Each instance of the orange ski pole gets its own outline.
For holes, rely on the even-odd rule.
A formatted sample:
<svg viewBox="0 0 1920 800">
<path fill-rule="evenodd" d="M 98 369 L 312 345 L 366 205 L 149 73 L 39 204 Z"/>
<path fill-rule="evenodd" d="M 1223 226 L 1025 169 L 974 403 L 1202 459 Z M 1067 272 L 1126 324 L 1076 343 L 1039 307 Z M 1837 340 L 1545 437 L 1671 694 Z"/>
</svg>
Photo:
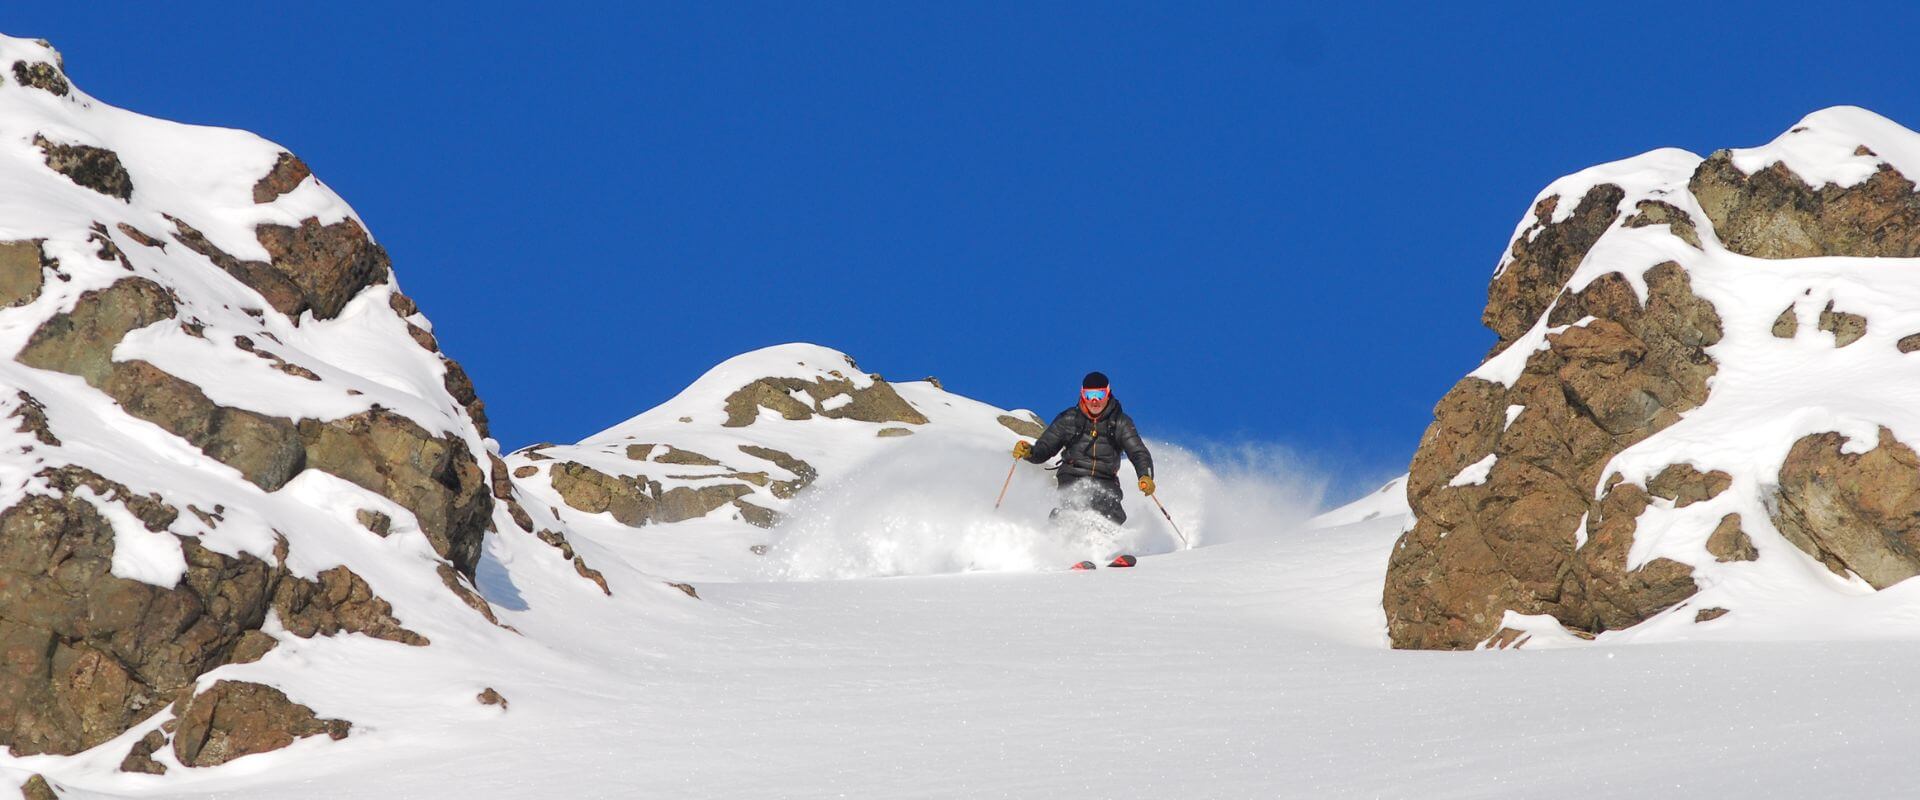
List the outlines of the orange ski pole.
<svg viewBox="0 0 1920 800">
<path fill-rule="evenodd" d="M 1176 534 L 1182 542 L 1185 549 L 1191 549 L 1191 544 L 1180 530 L 1175 522 L 1157 496 L 1149 495 L 1153 500 Z"/>
<path fill-rule="evenodd" d="M 1013 464 L 1010 465 L 1009 472 L 994 506 L 995 512 L 1001 505 L 1010 483 L 1018 464 L 1019 459 L 1015 459 Z"/>
</svg>

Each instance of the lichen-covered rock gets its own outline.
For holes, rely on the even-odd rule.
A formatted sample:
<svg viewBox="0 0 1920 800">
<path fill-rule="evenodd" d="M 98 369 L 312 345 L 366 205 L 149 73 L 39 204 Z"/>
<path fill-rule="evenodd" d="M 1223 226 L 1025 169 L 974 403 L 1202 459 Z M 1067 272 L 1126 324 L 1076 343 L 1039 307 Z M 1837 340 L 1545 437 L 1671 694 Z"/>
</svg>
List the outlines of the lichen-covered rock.
<svg viewBox="0 0 1920 800">
<path fill-rule="evenodd" d="M 1675 508 L 1679 508 L 1710 499 L 1717 496 L 1731 486 L 1731 475 L 1723 471 L 1715 470 L 1703 473 L 1689 463 L 1672 464 L 1648 481 L 1647 488 L 1650 494 L 1673 502 Z"/>
<path fill-rule="evenodd" d="M 1675 593 L 1680 583 L 1667 566 L 1629 573 L 1617 542 L 1631 543 L 1632 517 L 1607 529 L 1612 541 L 1575 559 L 1576 527 L 1595 505 L 1591 492 L 1609 458 L 1678 420 L 1681 413 L 1704 402 L 1715 366 L 1704 350 L 1721 338 L 1720 320 L 1711 305 L 1694 294 L 1685 270 L 1670 261 L 1647 270 L 1644 306 L 1631 284 L 1616 273 L 1600 276 L 1578 293 L 1565 292 L 1540 310 L 1560 332 L 1547 336 L 1545 348 L 1529 354 L 1524 370 L 1511 387 L 1469 376 L 1443 398 L 1412 462 L 1407 493 L 1417 521 L 1394 548 L 1383 593 L 1392 642 L 1399 647 L 1469 649 L 1493 636 L 1507 609 L 1526 614 L 1551 614 L 1572 625 L 1619 624 Z M 1482 483 L 1454 481 L 1461 470 L 1492 455 L 1495 459 Z M 1494 292 L 1497 303 L 1520 304 L 1533 294 L 1518 287 Z M 1557 249 L 1554 258 L 1579 263 L 1581 253 Z M 1576 560 L 1592 561 L 1586 569 L 1574 569 Z M 1522 408 L 1509 422 L 1508 410 L 1515 405 Z"/>
<path fill-rule="evenodd" d="M 1837 255 L 1880 257 L 1920 257 L 1920 197 L 1912 180 L 1884 162 L 1866 181 L 1850 186 L 1827 184 L 1814 188 L 1782 162 L 1775 162 L 1749 175 L 1734 164 L 1730 150 L 1713 152 L 1696 170 L 1689 187 L 1701 205 L 1723 244 L 1735 253 L 1762 258 L 1779 259 Z"/>
<path fill-rule="evenodd" d="M 1003 426 L 1022 437 L 1037 439 L 1045 431 L 1045 426 L 1036 419 L 1025 419 L 1012 415 L 1000 415 L 995 419 Z"/>
<path fill-rule="evenodd" d="M 131 177 L 121 162 L 117 154 L 110 150 L 93 146 L 58 143 L 37 135 L 33 143 L 41 149 L 47 166 L 65 176 L 75 184 L 124 201 L 130 200 L 134 189 Z"/>
<path fill-rule="evenodd" d="M 158 775 L 167 773 L 167 767 L 152 758 L 153 754 L 166 746 L 168 742 L 166 734 L 159 730 L 153 730 L 136 742 L 122 761 L 118 770 L 125 772 Z"/>
<path fill-rule="evenodd" d="M 310 707 L 294 702 L 278 689 L 256 683 L 222 680 L 197 695 L 184 696 L 175 704 L 179 725 L 172 739 L 175 757 L 190 768 L 216 766 L 242 757 L 281 749 L 301 738 L 323 734 L 337 741 L 348 736 L 353 725 L 345 720 L 319 718 Z"/>
<path fill-rule="evenodd" d="M 66 97 L 70 90 L 70 85 L 56 65 L 41 61 L 31 62 L 20 60 L 12 63 L 12 73 L 15 81 L 24 86 L 48 92 L 56 96 Z"/>
<path fill-rule="evenodd" d="M 1857 341 L 1867 333 L 1868 320 L 1864 316 L 1835 310 L 1833 302 L 1829 301 L 1818 316 L 1817 329 L 1834 333 L 1835 339 L 1835 347 L 1845 347 Z"/>
<path fill-rule="evenodd" d="M 1697 590 L 1690 566 L 1661 557 L 1629 570 L 1628 559 L 1639 517 L 1651 503 L 1651 496 L 1637 484 L 1617 483 L 1593 506 L 1586 523 L 1587 539 L 1570 560 L 1566 596 L 1560 599 L 1560 620 L 1592 633 L 1631 627 L 1693 595 Z"/>
<path fill-rule="evenodd" d="M 254 185 L 252 192 L 254 203 L 269 203 L 294 189 L 313 174 L 303 161 L 290 153 L 281 152 L 273 168 Z"/>
<path fill-rule="evenodd" d="M 1707 540 L 1706 549 L 1719 562 L 1750 561 L 1757 559 L 1758 553 L 1749 536 L 1744 531 L 1740 514 L 1731 512 L 1723 517 Z"/>
<path fill-rule="evenodd" d="M 1643 200 L 1636 203 L 1636 213 L 1621 223 L 1626 227 L 1644 227 L 1654 225 L 1667 225 L 1673 234 L 1697 249 L 1702 249 L 1702 245 L 1695 222 L 1689 214 L 1669 203 L 1652 200 Z"/>
<path fill-rule="evenodd" d="M 1515 238 L 1505 263 L 1489 285 L 1488 302 L 1481 321 L 1500 336 L 1499 350 L 1530 328 L 1552 301 L 1594 243 L 1619 217 L 1618 206 L 1625 196 L 1623 189 L 1612 184 L 1600 184 L 1585 192 L 1570 215 L 1556 223 L 1553 219 L 1560 203 L 1568 201 L 1556 195 L 1543 199 L 1532 211 L 1534 222 L 1526 233 Z"/>
<path fill-rule="evenodd" d="M 1882 427 L 1874 448 L 1863 453 L 1845 453 L 1846 437 L 1836 433 L 1814 434 L 1794 442 L 1780 472 L 1773 519 L 1776 528 L 1791 542 L 1839 574 L 1854 573 L 1879 590 L 1920 573 L 1920 456 Z"/>
</svg>

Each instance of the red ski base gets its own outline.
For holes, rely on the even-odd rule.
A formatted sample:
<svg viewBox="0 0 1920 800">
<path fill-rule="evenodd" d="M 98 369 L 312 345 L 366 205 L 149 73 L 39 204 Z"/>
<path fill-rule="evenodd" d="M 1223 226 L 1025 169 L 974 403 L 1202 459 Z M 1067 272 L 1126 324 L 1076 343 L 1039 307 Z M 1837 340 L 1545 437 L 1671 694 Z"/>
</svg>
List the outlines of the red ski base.
<svg viewBox="0 0 1920 800">
<path fill-rule="evenodd" d="M 1095 570 L 1097 566 L 1093 561 L 1082 561 L 1072 566 L 1070 570 L 1077 571 Z"/>
<path fill-rule="evenodd" d="M 1134 567 L 1137 563 L 1137 559 L 1132 555 L 1122 555 L 1115 558 L 1108 566 L 1110 567 L 1119 568 Z"/>
</svg>

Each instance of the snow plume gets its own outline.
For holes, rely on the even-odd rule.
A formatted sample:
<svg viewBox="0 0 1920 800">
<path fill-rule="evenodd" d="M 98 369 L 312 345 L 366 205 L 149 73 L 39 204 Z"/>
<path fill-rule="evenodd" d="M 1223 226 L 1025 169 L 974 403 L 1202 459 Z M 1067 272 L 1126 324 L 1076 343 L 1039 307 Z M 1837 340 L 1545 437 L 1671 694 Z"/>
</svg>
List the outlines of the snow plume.
<svg viewBox="0 0 1920 800">
<path fill-rule="evenodd" d="M 1082 559 L 1103 563 L 1117 553 L 1160 554 L 1182 549 L 1182 542 L 1152 500 L 1138 493 L 1130 465 L 1120 471 L 1127 523 L 1116 530 L 1068 511 L 1056 523 L 1050 512 L 1066 500 L 1055 487 L 1055 474 L 1035 464 L 1013 464 L 1006 453 L 984 446 L 978 437 L 945 436 L 929 430 L 892 456 L 823 482 L 792 508 L 783 537 L 773 546 L 765 578 L 799 580 L 980 571 L 1060 570 Z M 1296 467 L 1302 460 L 1282 448 L 1247 445 L 1198 453 L 1178 446 L 1151 442 L 1159 478 L 1158 497 L 1194 547 L 1294 530 L 1318 511 L 1326 480 Z M 999 510 L 992 504 L 1012 465 L 1014 477 Z"/>
</svg>

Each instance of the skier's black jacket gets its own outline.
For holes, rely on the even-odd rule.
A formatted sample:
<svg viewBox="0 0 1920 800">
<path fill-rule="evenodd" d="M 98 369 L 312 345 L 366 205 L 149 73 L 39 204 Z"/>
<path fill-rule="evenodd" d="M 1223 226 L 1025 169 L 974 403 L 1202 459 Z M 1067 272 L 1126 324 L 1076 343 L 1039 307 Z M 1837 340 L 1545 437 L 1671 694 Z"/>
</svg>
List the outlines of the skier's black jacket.
<svg viewBox="0 0 1920 800">
<path fill-rule="evenodd" d="M 1138 476 L 1149 477 L 1153 475 L 1151 457 L 1130 417 L 1122 410 L 1118 397 L 1113 397 L 1097 420 L 1091 419 L 1077 405 L 1060 413 L 1036 441 L 1027 460 L 1034 463 L 1045 463 L 1057 453 L 1061 453 L 1060 478 L 1091 477 L 1109 480 L 1117 479 L 1120 456 L 1124 452 L 1131 461 Z"/>
</svg>

